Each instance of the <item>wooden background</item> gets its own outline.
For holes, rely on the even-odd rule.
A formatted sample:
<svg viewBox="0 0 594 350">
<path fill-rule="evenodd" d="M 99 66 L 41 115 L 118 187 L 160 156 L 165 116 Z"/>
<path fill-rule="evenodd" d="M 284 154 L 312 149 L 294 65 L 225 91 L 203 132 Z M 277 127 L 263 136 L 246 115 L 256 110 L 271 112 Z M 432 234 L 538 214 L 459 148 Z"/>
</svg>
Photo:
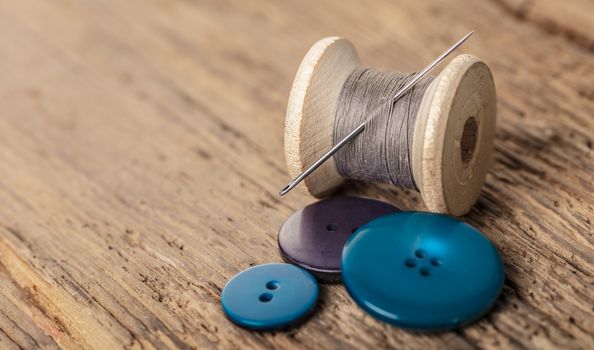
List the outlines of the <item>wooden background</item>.
<svg viewBox="0 0 594 350">
<path fill-rule="evenodd" d="M 594 150 L 594 4 L 590 1 L 360 1 L 148 1 L 0 0 L 0 349 L 25 348 L 239 348 L 411 348 L 515 348 L 594 348 Z M 303 55 L 316 40 L 333 34 L 351 38 L 368 66 L 413 72 L 470 29 L 477 33 L 461 50 L 482 57 L 493 70 L 498 91 L 498 124 L 494 162 L 478 203 L 464 219 L 492 238 L 504 258 L 507 277 L 502 295 L 494 310 L 478 323 L 459 331 L 428 335 L 406 332 L 376 321 L 358 309 L 341 285 L 323 286 L 319 311 L 305 325 L 288 333 L 256 334 L 233 326 L 223 314 L 219 305 L 221 289 L 230 277 L 251 265 L 280 261 L 276 243 L 277 229 L 291 213 L 314 200 L 300 189 L 281 199 L 276 193 L 288 181 L 283 152 L 284 111 L 293 76 Z M 354 184 L 344 192 L 383 199 L 403 208 L 423 209 L 419 194 L 386 187 Z"/>
</svg>

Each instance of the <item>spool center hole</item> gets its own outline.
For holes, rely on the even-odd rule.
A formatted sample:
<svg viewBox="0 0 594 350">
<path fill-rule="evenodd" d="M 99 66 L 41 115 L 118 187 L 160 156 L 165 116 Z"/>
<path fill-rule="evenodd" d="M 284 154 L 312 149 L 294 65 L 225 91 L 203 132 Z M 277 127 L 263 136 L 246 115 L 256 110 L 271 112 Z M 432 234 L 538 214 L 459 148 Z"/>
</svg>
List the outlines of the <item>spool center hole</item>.
<svg viewBox="0 0 594 350">
<path fill-rule="evenodd" d="M 473 154 L 475 150 L 476 145 L 478 136 L 478 123 L 475 117 L 471 116 L 466 121 L 464 125 L 460 144 L 461 158 L 464 163 L 468 163 L 473 158 Z"/>
</svg>

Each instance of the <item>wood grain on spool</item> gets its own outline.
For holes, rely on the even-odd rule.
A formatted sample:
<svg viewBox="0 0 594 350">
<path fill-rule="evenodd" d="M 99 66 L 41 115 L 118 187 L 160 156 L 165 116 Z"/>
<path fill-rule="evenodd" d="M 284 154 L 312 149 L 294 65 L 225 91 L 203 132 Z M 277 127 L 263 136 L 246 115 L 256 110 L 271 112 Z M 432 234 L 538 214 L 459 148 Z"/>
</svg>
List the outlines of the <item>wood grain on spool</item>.
<svg viewBox="0 0 594 350">
<path fill-rule="evenodd" d="M 297 72 L 290 95 L 287 110 L 285 130 L 285 153 L 289 174 L 294 177 L 319 158 L 329 149 L 333 146 L 333 139 L 334 117 L 339 93 L 349 74 L 361 63 L 351 42 L 345 39 L 337 37 L 330 37 L 318 41 L 309 51 L 304 58 Z M 330 158 L 304 181 L 305 186 L 312 195 L 319 197 L 327 195 L 340 185 L 344 180 L 337 171 L 334 159 Z"/>
<path fill-rule="evenodd" d="M 419 110 L 414 134 L 412 155 L 414 176 L 427 207 L 430 211 L 460 215 L 465 214 L 475 202 L 483 185 L 491 156 L 496 120 L 496 103 L 494 83 L 489 68 L 476 57 L 469 55 L 460 55 L 453 60 L 434 80 L 426 92 Z"/>
</svg>

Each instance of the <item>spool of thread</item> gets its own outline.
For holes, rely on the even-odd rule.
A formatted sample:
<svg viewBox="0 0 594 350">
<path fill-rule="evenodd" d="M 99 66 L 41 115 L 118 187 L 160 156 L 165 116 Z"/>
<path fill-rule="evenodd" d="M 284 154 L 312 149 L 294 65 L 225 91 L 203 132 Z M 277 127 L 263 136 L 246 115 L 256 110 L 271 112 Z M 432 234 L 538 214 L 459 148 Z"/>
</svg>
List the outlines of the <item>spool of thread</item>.
<svg viewBox="0 0 594 350">
<path fill-rule="evenodd" d="M 285 130 L 285 154 L 290 176 L 296 176 L 360 123 L 369 118 L 372 111 L 379 113 L 359 136 L 304 180 L 305 187 L 314 196 L 319 198 L 329 195 L 348 178 L 371 182 L 382 182 L 419 190 L 429 211 L 457 215 L 465 214 L 476 201 L 486 176 L 493 144 L 496 118 L 496 102 L 494 82 L 488 66 L 476 57 L 464 54 L 456 57 L 436 77 L 423 79 L 405 96 L 392 104 L 392 96 L 410 78 L 410 74 L 382 72 L 362 66 L 352 43 L 345 38 L 331 37 L 320 40 L 309 50 L 298 69 L 288 102 Z"/>
</svg>

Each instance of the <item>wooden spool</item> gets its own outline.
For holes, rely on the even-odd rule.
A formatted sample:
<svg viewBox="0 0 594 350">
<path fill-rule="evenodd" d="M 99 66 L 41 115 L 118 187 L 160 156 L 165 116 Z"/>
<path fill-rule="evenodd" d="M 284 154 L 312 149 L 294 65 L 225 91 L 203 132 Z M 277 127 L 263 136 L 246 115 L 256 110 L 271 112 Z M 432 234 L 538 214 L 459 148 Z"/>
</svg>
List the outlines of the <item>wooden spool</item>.
<svg viewBox="0 0 594 350">
<path fill-rule="evenodd" d="M 496 99 L 493 78 L 487 65 L 474 56 L 463 54 L 454 58 L 433 81 L 425 92 L 416 120 L 411 158 L 414 179 L 429 211 L 460 215 L 467 212 L 475 202 L 485 179 L 493 143 L 496 119 Z M 349 74 L 361 64 L 355 49 L 349 40 L 337 37 L 330 37 L 317 41 L 305 56 L 297 72 L 289 98 L 285 129 L 285 154 L 290 176 L 296 176 L 332 147 L 335 114 L 340 91 Z M 330 159 L 304 180 L 305 187 L 315 198 L 328 195 L 344 182 L 344 178 L 338 173 L 334 158 Z"/>
</svg>

